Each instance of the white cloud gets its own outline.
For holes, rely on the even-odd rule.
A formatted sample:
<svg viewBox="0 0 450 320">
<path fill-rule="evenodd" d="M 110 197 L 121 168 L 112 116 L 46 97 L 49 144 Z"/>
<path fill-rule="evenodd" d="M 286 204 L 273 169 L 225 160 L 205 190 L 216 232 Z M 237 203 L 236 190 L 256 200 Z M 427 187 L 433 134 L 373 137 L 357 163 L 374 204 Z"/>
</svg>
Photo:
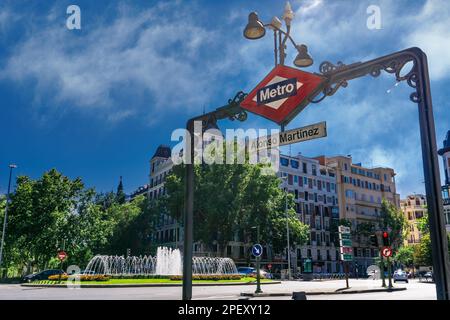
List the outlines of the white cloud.
<svg viewBox="0 0 450 320">
<path fill-rule="evenodd" d="M 450 73 L 450 7 L 447 0 L 428 0 L 418 14 L 413 16 L 407 20 L 406 30 L 411 30 L 402 42 L 408 47 L 414 46 L 418 46 L 427 54 L 430 71 L 430 75 L 433 80 L 438 80 L 444 78 L 448 78 Z"/>
<path fill-rule="evenodd" d="M 140 112 L 146 114 L 179 110 L 185 112 L 193 107 L 197 108 L 205 103 L 208 98 L 204 93 L 213 88 L 216 75 L 210 72 L 203 72 L 197 67 L 198 60 L 216 38 L 212 32 L 190 23 L 191 19 L 185 19 L 186 12 L 179 12 L 175 3 L 170 9 L 175 10 L 172 16 L 163 16 L 159 6 L 139 13 L 125 7 L 120 7 L 118 17 L 108 24 L 94 26 L 84 23 L 80 34 L 66 29 L 55 22 L 52 13 L 47 18 L 51 20 L 49 27 L 34 30 L 26 40 L 18 44 L 4 66 L 3 78 L 28 83 L 36 81 L 35 94 L 36 103 L 48 97 L 55 104 L 64 109 L 69 106 L 89 109 L 104 110 L 110 119 L 117 119 Z M 170 19 L 175 19 L 178 23 L 170 23 Z M 128 110 L 122 110 L 125 103 Z"/>
</svg>

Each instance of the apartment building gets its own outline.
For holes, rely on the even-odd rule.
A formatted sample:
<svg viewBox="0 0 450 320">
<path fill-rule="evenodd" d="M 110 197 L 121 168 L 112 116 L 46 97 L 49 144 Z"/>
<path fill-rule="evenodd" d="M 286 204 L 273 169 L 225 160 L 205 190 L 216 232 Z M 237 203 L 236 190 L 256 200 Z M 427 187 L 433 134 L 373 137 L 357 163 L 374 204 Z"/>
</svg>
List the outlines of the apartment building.
<svg viewBox="0 0 450 320">
<path fill-rule="evenodd" d="M 336 173 L 338 203 L 340 219 L 345 219 L 351 221 L 351 229 L 353 233 L 354 255 L 353 271 L 363 275 L 368 266 L 374 264 L 374 258 L 379 257 L 379 249 L 370 245 L 369 234 L 363 232 L 367 226 L 372 225 L 375 230 L 379 230 L 378 234 L 379 238 L 379 243 L 381 243 L 381 228 L 379 223 L 381 215 L 381 204 L 383 198 L 400 208 L 400 203 L 399 196 L 396 192 L 395 177 L 394 169 L 381 167 L 369 168 L 364 167 L 359 163 L 353 163 L 351 155 L 347 156 L 339 156 L 329 157 L 321 156 L 316 158 L 321 164 L 334 169 Z"/>
<path fill-rule="evenodd" d="M 443 147 L 437 153 L 442 156 L 443 160 L 444 169 L 445 181 L 444 185 L 442 187 L 442 191 L 444 210 L 446 225 L 447 232 L 450 232 L 450 130 L 449 130 L 443 143 Z"/>
<path fill-rule="evenodd" d="M 164 145 L 160 145 L 150 160 L 150 165 L 149 184 L 147 190 L 148 199 L 156 199 L 166 194 L 166 189 L 165 184 L 166 178 L 172 171 L 173 163 L 171 157 L 171 147 Z M 182 240 L 182 235 L 183 231 L 180 223 L 170 216 L 162 212 L 160 218 L 158 225 L 158 230 L 153 236 L 154 241 L 159 244 L 174 247 L 180 247 Z"/>
<path fill-rule="evenodd" d="M 294 195 L 295 209 L 299 220 L 310 226 L 310 236 L 308 244 L 296 247 L 294 245 L 291 254 L 292 265 L 295 269 L 306 258 L 312 259 L 314 272 L 342 272 L 342 265 L 339 260 L 339 249 L 337 239 L 336 229 L 339 215 L 336 178 L 336 174 L 335 170 L 325 165 L 320 164 L 318 160 L 299 155 L 294 157 L 285 155 L 281 155 L 278 175 L 283 178 L 282 189 Z"/>
<path fill-rule="evenodd" d="M 422 218 L 427 212 L 426 205 L 426 199 L 425 195 L 417 194 L 413 195 L 409 195 L 406 199 L 400 201 L 400 205 L 403 212 L 408 223 L 408 233 L 407 237 L 404 241 L 404 246 L 411 245 L 420 243 L 422 235 L 417 225 L 418 223 L 418 219 Z"/>
</svg>

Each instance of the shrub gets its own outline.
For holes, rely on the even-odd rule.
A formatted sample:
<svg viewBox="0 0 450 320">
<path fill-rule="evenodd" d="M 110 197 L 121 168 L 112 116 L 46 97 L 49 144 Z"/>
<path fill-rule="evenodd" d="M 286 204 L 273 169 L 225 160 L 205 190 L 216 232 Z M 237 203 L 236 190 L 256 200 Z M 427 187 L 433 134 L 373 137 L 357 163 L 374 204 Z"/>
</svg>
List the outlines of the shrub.
<svg viewBox="0 0 450 320">
<path fill-rule="evenodd" d="M 110 280 L 111 277 L 106 275 L 80 275 L 78 279 L 76 280 L 83 281 L 106 281 Z M 57 281 L 60 279 L 62 281 L 66 281 L 69 279 L 69 275 L 61 275 L 61 278 L 59 278 L 60 276 L 58 275 L 48 276 L 48 280 Z"/>
<path fill-rule="evenodd" d="M 211 275 L 194 275 L 192 276 L 192 280 L 209 280 L 213 281 L 226 280 L 239 280 L 243 277 L 242 276 L 238 274 L 215 274 Z M 183 280 L 181 275 L 175 275 L 177 276 L 172 276 L 171 275 L 170 280 L 177 281 Z"/>
</svg>

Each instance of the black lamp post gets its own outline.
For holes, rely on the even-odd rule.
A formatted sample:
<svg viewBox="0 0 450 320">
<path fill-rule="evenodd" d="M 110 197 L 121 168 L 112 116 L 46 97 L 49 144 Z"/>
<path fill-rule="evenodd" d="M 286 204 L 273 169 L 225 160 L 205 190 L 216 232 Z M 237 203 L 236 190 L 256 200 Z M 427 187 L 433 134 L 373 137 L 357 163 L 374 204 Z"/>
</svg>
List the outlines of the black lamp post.
<svg viewBox="0 0 450 320">
<path fill-rule="evenodd" d="M 10 190 L 12 174 L 12 170 L 18 167 L 14 164 L 10 164 L 9 167 L 10 168 L 9 177 L 8 188 L 6 201 L 4 218 L 2 235 L 0 249 L 0 267 L 2 266 L 3 258 L 4 241 L 6 232 L 8 213 L 8 209 L 10 198 Z"/>
<path fill-rule="evenodd" d="M 208 113 L 189 119 L 186 125 L 188 136 L 185 140 L 186 144 L 184 149 L 189 160 L 185 165 L 185 200 L 184 223 L 184 236 L 183 259 L 183 277 L 182 300 L 192 300 L 192 277 L 193 237 L 193 222 L 194 200 L 194 189 L 195 185 L 194 172 L 194 133 L 194 121 L 201 121 L 204 128 L 216 123 L 217 120 L 224 119 L 243 121 L 247 120 L 247 113 L 239 106 L 247 95 L 241 91 L 236 94 L 234 98 L 228 100 L 228 104 Z"/>
<path fill-rule="evenodd" d="M 288 1 L 285 8 L 282 18 L 286 25 L 286 31 L 282 30 L 282 22 L 275 16 L 270 23 L 264 23 L 260 21 L 256 12 L 251 12 L 249 15 L 249 20 L 243 32 L 244 37 L 250 40 L 254 40 L 262 38 L 266 33 L 266 26 L 274 31 L 274 44 L 275 66 L 279 64 L 284 65 L 286 54 L 285 52 L 287 39 L 289 39 L 298 52 L 298 53 L 293 63 L 298 67 L 307 67 L 313 65 L 313 60 L 307 51 L 307 46 L 303 44 L 299 45 L 294 41 L 290 35 L 291 26 L 291 22 L 294 18 L 294 14 Z"/>
</svg>

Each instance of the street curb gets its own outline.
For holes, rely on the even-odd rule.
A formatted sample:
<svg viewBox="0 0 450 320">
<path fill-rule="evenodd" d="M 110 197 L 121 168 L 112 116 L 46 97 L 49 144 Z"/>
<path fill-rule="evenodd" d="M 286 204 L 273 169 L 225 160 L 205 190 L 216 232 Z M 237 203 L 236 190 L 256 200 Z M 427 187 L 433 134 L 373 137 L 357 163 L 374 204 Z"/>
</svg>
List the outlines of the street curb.
<svg viewBox="0 0 450 320">
<path fill-rule="evenodd" d="M 364 289 L 358 290 L 336 291 L 313 291 L 309 292 L 305 291 L 305 296 L 312 295 L 325 295 L 346 294 L 366 293 L 383 292 L 387 292 L 400 291 L 407 290 L 407 288 L 397 288 L 387 289 L 381 288 L 379 289 Z M 292 296 L 293 292 L 280 292 L 278 293 L 258 293 L 260 294 L 252 293 L 241 293 L 240 296 L 253 297 L 269 297 L 274 296 L 272 297 L 283 296 Z"/>
<path fill-rule="evenodd" d="M 53 288 L 113 288 L 122 288 L 145 287 L 181 287 L 182 285 L 181 283 L 177 284 L 171 284 L 169 283 L 165 284 L 155 283 L 153 284 L 150 283 L 146 284 L 114 284 L 104 285 L 80 284 L 81 285 L 70 284 L 21 284 L 22 287 L 30 287 Z M 214 283 L 193 283 L 192 286 L 232 286 L 255 285 L 257 282 L 239 282 L 237 283 L 224 283 L 220 284 Z M 281 284 L 281 281 L 274 281 L 272 282 L 262 282 L 261 285 Z"/>
</svg>

